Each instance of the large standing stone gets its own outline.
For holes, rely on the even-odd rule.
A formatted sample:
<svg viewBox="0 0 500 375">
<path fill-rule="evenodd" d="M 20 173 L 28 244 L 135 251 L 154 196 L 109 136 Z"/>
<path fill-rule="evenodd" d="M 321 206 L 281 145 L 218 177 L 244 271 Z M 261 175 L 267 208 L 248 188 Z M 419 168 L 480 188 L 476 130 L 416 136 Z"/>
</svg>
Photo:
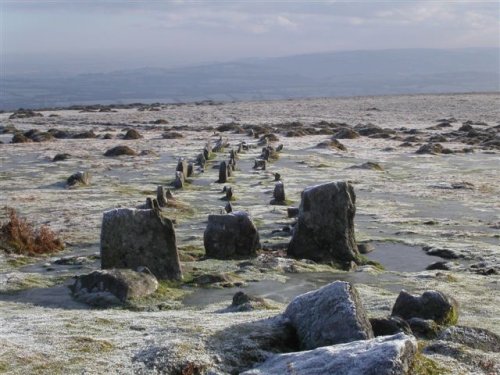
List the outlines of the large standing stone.
<svg viewBox="0 0 500 375">
<path fill-rule="evenodd" d="M 270 203 L 272 205 L 282 205 L 286 203 L 285 191 L 283 182 L 279 181 L 275 184 L 275 187 L 273 193 L 273 198 Z"/>
<path fill-rule="evenodd" d="M 259 234 L 254 224 L 246 212 L 237 211 L 224 215 L 209 215 L 207 228 L 204 233 L 204 246 L 208 257 L 220 259 L 227 259 L 252 256 L 256 256 L 256 251 L 259 247 Z"/>
<path fill-rule="evenodd" d="M 415 338 L 401 333 L 393 336 L 386 336 L 364 341 L 359 341 L 338 345 L 321 347 L 310 351 L 297 352 L 273 355 L 262 364 L 241 374 L 245 375 L 284 374 L 303 375 L 323 375 L 327 374 L 344 375 L 401 375 L 410 374 L 412 364 L 417 352 L 417 342 Z"/>
<path fill-rule="evenodd" d="M 148 267 L 157 278 L 178 280 L 182 279 L 181 267 L 177 250 L 175 231 L 171 220 L 161 216 L 154 210 L 147 210 L 127 208 L 109 210 L 104 213 L 101 232 L 101 260 L 103 269 L 112 268 L 128 268 L 135 269 L 141 266 Z"/>
<path fill-rule="evenodd" d="M 403 290 L 402 289 L 393 307 L 392 312 L 392 316 L 398 316 L 406 320 L 413 318 L 430 319 L 434 320 L 436 323 L 444 325 L 452 325 L 457 323 L 458 317 L 458 304 L 456 300 L 438 291 L 426 291 L 420 296 L 414 296 Z"/>
<path fill-rule="evenodd" d="M 289 319 L 291 324 L 296 330 L 302 349 L 308 350 L 323 346 L 373 338 L 373 331 L 356 289 L 349 282 L 336 281 L 321 288 L 301 295 L 291 301 L 284 313 L 284 317 Z"/>
<path fill-rule="evenodd" d="M 332 182 L 307 188 L 303 191 L 297 224 L 294 230 L 292 239 L 288 247 L 288 254 L 293 257 L 310 259 L 319 262 L 332 262 L 349 263 L 353 261 L 357 262 L 359 258 L 354 232 L 355 201 L 356 197 L 352 185 L 347 182 Z"/>
<path fill-rule="evenodd" d="M 184 176 L 184 177 L 188 176 L 188 165 L 186 161 L 186 160 L 181 158 L 181 159 L 178 160 L 178 163 L 176 167 L 176 171 L 178 172 L 182 172 Z"/>
</svg>

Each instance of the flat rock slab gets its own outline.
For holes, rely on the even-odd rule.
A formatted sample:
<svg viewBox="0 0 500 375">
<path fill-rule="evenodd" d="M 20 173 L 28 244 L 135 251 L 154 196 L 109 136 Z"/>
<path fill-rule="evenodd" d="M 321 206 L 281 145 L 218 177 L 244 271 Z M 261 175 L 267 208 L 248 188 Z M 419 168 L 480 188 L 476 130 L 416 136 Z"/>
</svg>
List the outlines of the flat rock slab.
<svg viewBox="0 0 500 375">
<path fill-rule="evenodd" d="M 276 374 L 311 375 L 323 375 L 327 374 L 344 375 L 399 375 L 408 374 L 417 350 L 417 343 L 415 338 L 402 334 L 391 336 L 385 336 L 369 340 L 351 342 L 351 343 L 322 347 L 308 351 L 274 355 L 261 365 L 251 370 L 241 373 L 245 375 Z"/>
<path fill-rule="evenodd" d="M 355 239 L 354 232 L 355 201 L 356 197 L 354 189 L 349 182 L 333 182 L 307 188 L 302 193 L 302 197 L 299 209 L 298 221 L 293 232 L 293 236 L 288 248 L 288 254 L 293 257 L 309 259 L 319 262 L 331 262 L 348 263 L 360 259 Z"/>
<path fill-rule="evenodd" d="M 138 272 L 128 269 L 112 269 L 108 270 L 98 270 L 86 275 L 78 276 L 71 288 L 76 299 L 94 306 L 100 306 L 111 305 L 120 302 L 124 302 L 130 299 L 147 296 L 155 292 L 158 287 L 158 281 L 153 275 L 147 272 Z"/>
<path fill-rule="evenodd" d="M 284 317 L 290 320 L 291 325 L 296 329 L 301 347 L 307 350 L 323 346 L 369 339 L 374 337 L 372 328 L 358 294 L 355 288 L 349 282 L 336 281 L 321 288 L 298 296 L 289 304 L 284 313 Z"/>
<path fill-rule="evenodd" d="M 121 208 L 104 212 L 101 233 L 101 260 L 103 269 L 112 268 L 125 268 L 136 269 L 142 266 L 147 267 L 158 279 L 175 280 L 182 280 L 182 273 L 177 249 L 175 232 L 172 221 L 159 215 L 157 211 L 149 209 Z"/>
</svg>

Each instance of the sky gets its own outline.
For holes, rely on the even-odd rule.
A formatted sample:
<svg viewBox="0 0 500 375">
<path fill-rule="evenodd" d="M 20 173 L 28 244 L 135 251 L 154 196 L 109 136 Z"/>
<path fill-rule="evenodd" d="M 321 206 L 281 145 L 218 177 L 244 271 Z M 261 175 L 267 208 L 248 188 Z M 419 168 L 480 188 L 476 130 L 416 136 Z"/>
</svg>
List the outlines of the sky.
<svg viewBox="0 0 500 375">
<path fill-rule="evenodd" d="M 261 58 L 330 51 L 405 48 L 433 48 L 500 47 L 500 1 L 334 1 L 264 1 L 260 0 L 236 1 L 197 1 L 51 0 L 0 0 L 0 65 L 4 75 L 39 72 L 55 74 L 99 72 L 146 67 L 170 67 L 253 58 Z"/>
</svg>

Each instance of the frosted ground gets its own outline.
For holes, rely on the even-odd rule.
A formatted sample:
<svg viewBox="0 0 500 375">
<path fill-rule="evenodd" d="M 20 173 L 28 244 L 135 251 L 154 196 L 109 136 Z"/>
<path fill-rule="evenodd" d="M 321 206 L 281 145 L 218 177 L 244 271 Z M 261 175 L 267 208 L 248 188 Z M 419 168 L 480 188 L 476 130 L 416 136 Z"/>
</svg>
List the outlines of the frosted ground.
<svg viewBox="0 0 500 375">
<path fill-rule="evenodd" d="M 22 130 L 55 128 L 81 132 L 93 129 L 98 139 L 62 139 L 39 143 L 9 144 L 11 134 L 0 135 L 0 206 L 13 207 L 36 224 L 48 224 L 63 237 L 67 250 L 52 257 L 30 260 L 0 253 L 0 373 L 162 373 L 180 364 L 195 363 L 225 372 L 238 371 L 243 348 L 249 353 L 248 364 L 267 355 L 257 344 L 273 333 L 248 327 L 247 323 L 276 315 L 293 296 L 338 278 L 355 282 L 370 316 L 386 316 L 402 287 L 415 293 L 434 288 L 454 296 L 461 303 L 459 324 L 488 329 L 500 335 L 499 301 L 500 241 L 500 150 L 455 142 L 440 142 L 455 152 L 472 147 L 472 152 L 434 155 L 414 153 L 430 136 L 459 129 L 466 120 L 484 124 L 474 128 L 500 126 L 500 94 L 470 94 L 466 95 L 424 95 L 186 105 L 161 105 L 154 110 L 118 109 L 114 112 L 81 112 L 77 110 L 42 111 L 43 117 L 9 120 L 10 113 L 0 114 L 0 124 Z M 218 153 L 202 173 L 198 170 L 187 188 L 173 192 L 184 206 L 165 210 L 165 215 L 176 220 L 177 239 L 186 272 L 224 272 L 237 277 L 243 288 L 197 288 L 182 285 L 151 305 L 100 310 L 90 308 L 72 300 L 67 287 L 74 275 L 97 269 L 102 212 L 113 207 L 134 207 L 144 203 L 147 196 L 154 196 L 157 185 L 171 183 L 178 158 L 194 159 L 209 138 L 218 139 L 217 126 L 229 123 L 243 125 L 264 125 L 272 129 L 284 146 L 279 158 L 264 171 L 252 170 L 254 160 L 260 153 L 260 146 L 241 154 L 235 174 L 228 183 L 235 191 L 234 209 L 248 211 L 258 227 L 265 252 L 242 272 L 238 261 L 199 260 L 208 213 L 219 213 L 224 206 L 222 185 L 217 183 L 217 162 L 227 159 L 227 152 Z M 357 193 L 356 234 L 358 242 L 372 242 L 376 250 L 368 255 L 386 266 L 385 272 L 367 266 L 350 273 L 277 257 L 290 238 L 280 229 L 292 223 L 284 206 L 270 206 L 275 172 L 281 173 L 291 207 L 300 204 L 300 192 L 307 186 L 335 180 L 351 180 Z M 420 139 L 402 148 L 404 134 L 398 129 L 398 137 L 341 139 L 348 151 L 315 147 L 332 136 L 327 134 L 286 137 L 279 124 L 300 121 L 306 129 L 321 121 L 346 123 L 351 126 L 370 122 L 383 128 L 416 130 Z M 499 353 L 475 353 L 486 365 L 442 355 L 430 356 L 453 373 L 488 374 L 488 368 L 498 369 Z M 229 305 L 233 294 L 240 289 L 269 298 L 269 308 L 250 312 L 221 314 L 219 310 Z M 425 246 L 451 250 L 456 258 L 451 271 L 425 271 L 426 265 L 442 259 L 428 256 L 421 248 Z M 65 179 L 78 170 L 91 172 L 92 185 L 73 189 L 64 188 Z M 107 158 L 102 155 L 108 148 L 124 144 L 145 155 Z M 233 147 L 242 141 L 255 145 L 258 140 L 244 133 L 222 132 Z M 143 139 L 125 141 L 119 138 L 131 127 L 142 133 Z M 349 168 L 369 161 L 379 163 L 384 171 Z M 456 118 L 448 129 L 428 129 L 442 119 Z M 183 133 L 184 139 L 162 139 L 162 133 L 173 130 Z M 61 162 L 51 162 L 57 153 L 71 153 L 71 159 Z M 73 264 L 58 264 L 63 256 L 82 256 Z M 168 120 L 168 124 L 151 124 L 158 119 Z M 113 139 L 101 139 L 107 132 Z M 466 188 L 452 188 L 460 183 Z"/>
</svg>

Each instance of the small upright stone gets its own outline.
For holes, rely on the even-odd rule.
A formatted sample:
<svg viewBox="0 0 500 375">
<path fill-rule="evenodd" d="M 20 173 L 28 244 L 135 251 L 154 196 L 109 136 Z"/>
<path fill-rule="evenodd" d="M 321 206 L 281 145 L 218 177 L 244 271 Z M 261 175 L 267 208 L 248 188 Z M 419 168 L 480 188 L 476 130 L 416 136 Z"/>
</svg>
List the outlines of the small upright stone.
<svg viewBox="0 0 500 375">
<path fill-rule="evenodd" d="M 191 177 L 193 174 L 194 170 L 194 166 L 192 162 L 190 162 L 189 164 L 188 162 L 187 171 L 187 177 Z"/>
<path fill-rule="evenodd" d="M 159 206 L 162 207 L 166 207 L 167 205 L 167 199 L 165 193 L 164 187 L 160 185 L 160 186 L 157 187 L 157 201 Z"/>
<path fill-rule="evenodd" d="M 284 186 L 283 182 L 279 181 L 278 181 L 275 186 L 273 193 L 273 198 L 270 203 L 272 205 L 281 205 L 285 204 L 285 193 Z"/>
<path fill-rule="evenodd" d="M 175 232 L 172 221 L 159 215 L 157 211 L 144 209 L 122 208 L 106 211 L 103 216 L 101 232 L 101 263 L 103 269 L 114 268 L 123 268 L 136 269 L 142 266 L 148 267 L 158 279 L 177 280 L 182 279 L 181 268 L 177 249 Z"/>
<path fill-rule="evenodd" d="M 185 159 L 179 159 L 178 162 L 176 169 L 176 171 L 181 172 L 182 172 L 184 177 L 187 177 L 188 175 L 188 167 L 187 163 Z"/>
<path fill-rule="evenodd" d="M 174 188 L 179 189 L 183 188 L 185 180 L 184 178 L 184 174 L 182 172 L 178 171 L 176 171 L 175 175 L 175 179 L 173 183 Z"/>
<path fill-rule="evenodd" d="M 354 234 L 355 193 L 351 184 L 347 182 L 332 182 L 307 188 L 303 191 L 297 224 L 294 229 L 292 239 L 288 247 L 288 254 L 293 257 L 309 259 L 319 262 L 337 262 L 343 265 L 359 261 L 359 254 Z"/>
<path fill-rule="evenodd" d="M 219 178 L 217 182 L 220 183 L 225 183 L 227 182 L 228 174 L 228 170 L 227 165 L 225 161 L 222 161 L 219 166 Z"/>
<path fill-rule="evenodd" d="M 229 214 L 219 215 L 209 215 L 207 228 L 204 233 L 204 244 L 207 257 L 222 259 L 227 259 L 256 256 L 256 251 L 259 247 L 259 235 L 256 227 L 246 212 L 237 211 Z"/>
</svg>

